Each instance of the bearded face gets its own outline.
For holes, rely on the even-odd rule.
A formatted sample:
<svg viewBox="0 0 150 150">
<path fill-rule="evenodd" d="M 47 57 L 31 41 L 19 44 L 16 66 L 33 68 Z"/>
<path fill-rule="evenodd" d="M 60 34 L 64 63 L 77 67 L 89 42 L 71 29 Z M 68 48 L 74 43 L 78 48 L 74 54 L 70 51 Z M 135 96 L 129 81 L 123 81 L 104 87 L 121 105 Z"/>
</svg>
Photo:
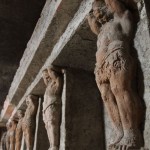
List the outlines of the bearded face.
<svg viewBox="0 0 150 150">
<path fill-rule="evenodd" d="M 92 12 L 93 15 L 100 24 L 104 24 L 109 21 L 112 17 L 110 16 L 112 16 L 110 12 L 108 12 L 108 9 L 103 1 L 96 1 L 93 3 Z"/>
</svg>

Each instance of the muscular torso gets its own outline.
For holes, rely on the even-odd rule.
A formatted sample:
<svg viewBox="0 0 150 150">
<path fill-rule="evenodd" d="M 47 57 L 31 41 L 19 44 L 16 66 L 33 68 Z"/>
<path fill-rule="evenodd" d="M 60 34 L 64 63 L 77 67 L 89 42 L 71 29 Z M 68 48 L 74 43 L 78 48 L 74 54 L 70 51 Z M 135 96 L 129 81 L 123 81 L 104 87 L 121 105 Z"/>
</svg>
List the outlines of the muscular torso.
<svg viewBox="0 0 150 150">
<path fill-rule="evenodd" d="M 112 20 L 111 20 L 102 27 L 101 30 L 100 34 L 98 36 L 97 46 L 98 48 L 96 55 L 96 59 L 98 64 L 101 64 L 103 60 L 108 54 L 112 52 L 115 47 L 115 43 L 119 43 L 120 42 L 120 45 L 126 45 L 127 38 L 126 33 L 125 35 L 120 21 Z M 116 44 L 116 49 L 117 47 L 119 44 Z M 127 47 L 126 50 L 128 50 Z"/>
<path fill-rule="evenodd" d="M 22 119 L 20 119 L 17 125 L 16 132 L 16 140 L 20 140 L 20 139 L 22 136 Z"/>
<path fill-rule="evenodd" d="M 57 82 L 53 81 L 51 82 L 49 82 L 46 89 L 44 96 L 43 110 L 44 110 L 50 105 L 54 103 L 61 103 L 61 83 L 58 84 Z"/>
<path fill-rule="evenodd" d="M 27 128 L 31 127 L 29 128 L 34 128 L 35 120 L 35 107 L 34 109 L 31 105 L 31 107 L 28 107 L 25 114 L 24 118 L 22 120 L 22 128 L 24 132 Z"/>
</svg>

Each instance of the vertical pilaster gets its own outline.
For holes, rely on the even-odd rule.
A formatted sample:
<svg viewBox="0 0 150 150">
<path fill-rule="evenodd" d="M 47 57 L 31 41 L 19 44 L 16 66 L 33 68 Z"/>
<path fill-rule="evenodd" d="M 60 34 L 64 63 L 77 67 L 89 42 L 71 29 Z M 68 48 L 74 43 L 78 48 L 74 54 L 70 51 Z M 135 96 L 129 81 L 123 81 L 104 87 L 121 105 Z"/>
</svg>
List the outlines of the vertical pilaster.
<svg viewBox="0 0 150 150">
<path fill-rule="evenodd" d="M 36 124 L 35 135 L 34 142 L 34 146 L 33 150 L 48 150 L 49 146 L 49 144 L 47 134 L 43 120 L 42 113 L 42 105 L 43 99 L 41 98 L 39 98 L 39 102 L 36 118 Z"/>
<path fill-rule="evenodd" d="M 96 85 L 95 80 L 94 74 L 86 71 L 79 70 L 67 69 L 65 73 L 64 86 L 64 88 L 62 98 L 62 118 L 61 131 L 60 150 L 104 150 L 104 136 L 102 107 L 102 103 L 100 97 L 99 92 Z"/>
<path fill-rule="evenodd" d="M 24 134 L 22 137 L 21 148 L 21 150 L 26 150 L 25 139 L 24 138 Z"/>
</svg>

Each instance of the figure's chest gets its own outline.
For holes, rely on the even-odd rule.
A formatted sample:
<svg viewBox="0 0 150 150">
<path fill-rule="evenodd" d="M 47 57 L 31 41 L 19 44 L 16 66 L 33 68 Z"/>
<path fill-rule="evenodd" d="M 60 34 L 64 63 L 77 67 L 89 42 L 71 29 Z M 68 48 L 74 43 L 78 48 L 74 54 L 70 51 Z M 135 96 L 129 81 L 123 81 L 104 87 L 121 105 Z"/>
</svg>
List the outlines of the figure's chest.
<svg viewBox="0 0 150 150">
<path fill-rule="evenodd" d="M 46 93 L 52 93 L 56 91 L 57 87 L 57 86 L 56 82 L 53 82 L 49 83 L 49 84 L 46 89 Z"/>
<path fill-rule="evenodd" d="M 122 28 L 120 23 L 119 22 L 111 21 L 107 23 L 102 27 L 101 32 L 99 36 L 101 37 L 105 36 L 110 37 L 108 36 L 112 35 L 122 32 Z"/>
</svg>

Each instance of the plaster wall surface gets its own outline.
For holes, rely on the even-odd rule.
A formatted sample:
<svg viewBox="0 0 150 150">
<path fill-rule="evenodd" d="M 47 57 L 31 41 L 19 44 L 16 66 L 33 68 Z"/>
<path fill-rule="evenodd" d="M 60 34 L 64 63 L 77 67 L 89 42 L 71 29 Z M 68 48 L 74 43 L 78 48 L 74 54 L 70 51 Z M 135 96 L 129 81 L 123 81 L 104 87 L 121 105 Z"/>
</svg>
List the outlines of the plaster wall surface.
<svg viewBox="0 0 150 150">
<path fill-rule="evenodd" d="M 43 113 L 42 111 L 43 107 L 42 102 L 43 104 L 43 98 L 39 98 L 39 104 L 37 113 L 36 118 L 36 124 L 35 135 L 34 142 L 34 146 L 33 150 L 47 150 L 49 147 L 49 142 L 46 130 L 45 125 L 43 121 Z"/>
<path fill-rule="evenodd" d="M 98 89 L 97 88 L 94 77 L 94 74 L 86 71 L 78 70 L 70 70 L 70 69 L 66 71 L 66 83 L 65 88 L 66 93 L 65 96 L 66 100 L 65 111 L 65 128 L 66 132 L 65 143 L 65 150 L 104 150 L 104 137 L 103 122 L 102 105 Z"/>
<path fill-rule="evenodd" d="M 138 84 L 139 92 L 140 96 L 142 97 L 145 103 L 146 110 L 145 111 L 145 118 L 144 129 L 144 133 L 145 147 L 150 149 L 150 37 L 149 26 L 149 22 L 148 15 L 149 13 L 145 6 L 148 4 L 143 2 L 141 7 L 140 14 L 140 22 L 139 22 L 137 31 L 135 39 L 135 48 L 137 49 L 139 61 L 140 61 L 140 69 L 141 67 L 139 74 L 140 76 L 138 80 L 139 80 L 139 86 Z"/>
</svg>

